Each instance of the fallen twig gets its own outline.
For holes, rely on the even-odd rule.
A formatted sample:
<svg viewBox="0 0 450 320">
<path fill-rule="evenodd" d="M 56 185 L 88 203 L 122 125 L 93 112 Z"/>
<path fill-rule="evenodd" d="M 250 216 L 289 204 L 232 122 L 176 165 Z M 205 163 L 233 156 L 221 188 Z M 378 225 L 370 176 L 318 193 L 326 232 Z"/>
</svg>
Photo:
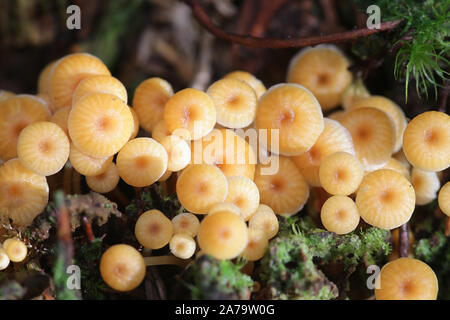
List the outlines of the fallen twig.
<svg viewBox="0 0 450 320">
<path fill-rule="evenodd" d="M 267 48 L 279 49 L 280 48 L 287 48 L 302 47 L 326 43 L 337 43 L 349 41 L 377 33 L 394 29 L 402 22 L 402 20 L 388 21 L 380 24 L 380 28 L 376 29 L 363 28 L 354 30 L 319 36 L 300 38 L 289 38 L 285 39 L 273 38 L 262 38 L 225 32 L 213 23 L 208 15 L 200 4 L 199 0 L 182 0 L 191 7 L 194 16 L 200 24 L 217 37 L 226 41 L 241 45 L 250 47 Z"/>
</svg>

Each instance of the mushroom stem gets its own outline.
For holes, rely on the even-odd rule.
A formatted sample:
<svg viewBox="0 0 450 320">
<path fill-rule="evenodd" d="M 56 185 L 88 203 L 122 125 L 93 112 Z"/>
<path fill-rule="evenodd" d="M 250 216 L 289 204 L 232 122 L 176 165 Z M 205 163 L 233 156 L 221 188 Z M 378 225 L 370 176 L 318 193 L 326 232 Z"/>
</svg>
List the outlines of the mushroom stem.
<svg viewBox="0 0 450 320">
<path fill-rule="evenodd" d="M 72 178 L 72 168 L 71 166 L 67 166 L 64 168 L 63 179 L 63 185 L 64 193 L 67 194 L 71 194 L 72 190 L 72 182 L 71 184 Z"/>
<path fill-rule="evenodd" d="M 399 231 L 399 257 L 408 257 L 409 253 L 409 240 L 408 227 L 406 222 L 405 224 L 401 225 Z"/>
<path fill-rule="evenodd" d="M 174 256 L 154 256 L 150 257 L 144 257 L 144 259 L 146 266 L 165 265 L 176 265 L 181 267 L 183 268 L 192 260 L 185 260 L 177 258 Z"/>
</svg>

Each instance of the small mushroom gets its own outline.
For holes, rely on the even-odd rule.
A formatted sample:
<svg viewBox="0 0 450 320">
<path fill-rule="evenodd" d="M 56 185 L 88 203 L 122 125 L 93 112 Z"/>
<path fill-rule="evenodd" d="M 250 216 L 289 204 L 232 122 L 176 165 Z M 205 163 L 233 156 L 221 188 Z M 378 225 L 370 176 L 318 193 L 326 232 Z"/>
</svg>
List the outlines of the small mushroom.
<svg viewBox="0 0 450 320">
<path fill-rule="evenodd" d="M 266 238 L 270 239 L 274 237 L 278 233 L 279 227 L 279 223 L 277 218 L 273 210 L 268 206 L 261 203 L 255 213 L 251 217 L 248 223 L 250 229 L 259 229 L 263 231 Z"/>
<path fill-rule="evenodd" d="M 438 201 L 439 207 L 444 214 L 448 216 L 450 216 L 450 182 L 447 182 L 440 190 L 438 196 Z"/>
<path fill-rule="evenodd" d="M 329 231 L 340 235 L 349 233 L 356 229 L 358 225 L 360 220 L 360 216 L 357 208 L 355 203 L 350 197 L 337 195 L 331 197 L 326 200 L 321 209 L 321 213 L 320 215 L 323 226 Z"/>
<path fill-rule="evenodd" d="M 127 92 L 125 86 L 117 79 L 109 75 L 94 75 L 86 78 L 79 82 L 74 92 L 73 91 L 72 104 L 70 105 L 75 105 L 79 100 L 88 94 L 95 93 L 104 93 L 111 94 L 116 96 L 120 99 L 126 104 L 128 100 Z"/>
<path fill-rule="evenodd" d="M 92 176 L 86 176 L 86 182 L 90 189 L 96 192 L 101 193 L 106 193 L 110 192 L 116 188 L 118 184 L 120 179 L 117 167 L 112 161 L 107 168 L 106 171 L 98 175 Z"/>
<path fill-rule="evenodd" d="M 184 212 L 177 215 L 170 221 L 172 221 L 173 229 L 175 234 L 182 233 L 187 234 L 192 237 L 194 237 L 197 235 L 200 224 L 199 219 L 193 214 L 188 212 Z"/>
<path fill-rule="evenodd" d="M 171 221 L 159 210 L 154 209 L 145 212 L 139 216 L 135 226 L 135 235 L 140 244 L 149 249 L 159 249 L 167 245 L 172 237 L 174 232 L 174 229 Z"/>
<path fill-rule="evenodd" d="M 225 202 L 233 203 L 238 206 L 240 210 L 245 221 L 248 221 L 251 217 L 256 211 L 258 207 L 260 199 L 259 190 L 255 183 L 250 179 L 244 176 L 236 176 L 228 178 L 228 193 Z"/>
<path fill-rule="evenodd" d="M 192 257 L 195 252 L 196 248 L 196 243 L 194 239 L 189 235 L 183 233 L 179 233 L 174 235 L 170 241 L 169 245 L 171 253 L 175 256 L 181 259 L 188 259 Z"/>
<path fill-rule="evenodd" d="M 223 78 L 228 79 L 235 79 L 243 81 L 250 85 L 255 92 L 258 99 L 266 92 L 266 88 L 262 82 L 262 81 L 258 79 L 253 75 L 250 73 L 245 71 L 237 70 L 238 71 L 233 71 L 225 75 Z"/>
</svg>

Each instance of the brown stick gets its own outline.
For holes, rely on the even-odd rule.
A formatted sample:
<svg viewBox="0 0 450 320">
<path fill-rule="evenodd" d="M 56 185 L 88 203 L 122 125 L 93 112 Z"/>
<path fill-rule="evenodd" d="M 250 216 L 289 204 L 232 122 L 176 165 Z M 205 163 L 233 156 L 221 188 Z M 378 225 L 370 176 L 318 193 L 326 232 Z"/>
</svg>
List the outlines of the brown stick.
<svg viewBox="0 0 450 320">
<path fill-rule="evenodd" d="M 90 222 L 86 216 L 84 216 L 83 215 L 82 220 L 84 226 L 85 232 L 89 242 L 91 242 L 95 240 L 95 237 L 93 231 L 91 222 Z"/>
<path fill-rule="evenodd" d="M 213 23 L 208 15 L 200 4 L 198 0 L 182 0 L 191 7 L 194 16 L 200 24 L 217 37 L 226 41 L 249 47 L 262 48 L 274 48 L 272 49 L 289 48 L 302 47 L 326 43 L 337 43 L 349 41 L 380 32 L 394 29 L 403 21 L 401 20 L 382 22 L 379 29 L 372 29 L 364 28 L 321 36 L 301 38 L 284 39 L 274 38 L 262 38 L 245 35 L 240 35 L 232 33 L 228 33 L 222 30 Z"/>
<path fill-rule="evenodd" d="M 74 253 L 71 227 L 70 216 L 69 212 L 65 204 L 64 199 L 64 193 L 58 192 L 55 196 L 55 201 L 57 205 L 57 235 L 58 239 L 63 247 L 65 251 L 65 265 L 68 266 L 72 264 L 73 257 Z"/>
<path fill-rule="evenodd" d="M 408 226 L 406 222 L 405 224 L 401 225 L 399 231 L 399 257 L 408 257 L 409 253 L 409 241 Z"/>
</svg>

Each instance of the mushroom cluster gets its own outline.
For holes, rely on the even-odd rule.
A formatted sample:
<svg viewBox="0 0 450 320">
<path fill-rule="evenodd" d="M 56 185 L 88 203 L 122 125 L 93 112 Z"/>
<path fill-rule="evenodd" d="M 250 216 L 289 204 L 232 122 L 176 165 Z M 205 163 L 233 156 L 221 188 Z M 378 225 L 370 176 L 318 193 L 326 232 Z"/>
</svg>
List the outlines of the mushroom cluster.
<svg viewBox="0 0 450 320">
<path fill-rule="evenodd" d="M 170 179 L 175 181 L 176 194 L 184 210 L 171 219 L 164 212 L 154 209 L 141 213 L 135 225 L 135 237 L 142 247 L 154 251 L 168 246 L 171 256 L 145 257 L 130 245 L 120 244 L 107 249 L 101 260 L 100 269 L 104 281 L 116 290 L 127 291 L 136 288 L 144 278 L 146 265 L 166 262 L 179 263 L 196 255 L 208 254 L 217 259 L 233 259 L 241 256 L 254 262 L 264 256 L 269 242 L 278 232 L 278 216 L 288 217 L 298 213 L 316 191 L 326 195 L 320 210 L 320 219 L 324 228 L 337 234 L 348 234 L 365 223 L 383 229 L 394 230 L 410 220 L 416 205 L 425 205 L 439 197 L 439 205 L 443 213 L 449 215 L 449 183 L 440 189 L 439 172 L 450 167 L 450 116 L 442 112 L 431 111 L 420 114 L 408 122 L 401 108 L 389 98 L 371 95 L 360 79 L 353 79 L 348 58 L 333 45 L 303 49 L 291 62 L 286 83 L 277 84 L 267 89 L 259 79 L 245 71 L 235 71 L 214 82 L 205 90 L 186 88 L 175 92 L 166 80 L 154 77 L 144 81 L 136 88 L 130 108 L 126 88 L 97 57 L 83 53 L 69 55 L 49 64 L 39 76 L 37 96 L 16 95 L 2 91 L 0 97 L 0 157 L 4 162 L 0 167 L 0 216 L 8 217 L 17 225 L 28 226 L 47 204 L 49 189 L 46 179 L 68 165 L 84 177 L 90 190 L 102 193 L 112 192 L 121 180 L 132 187 L 141 188 Z M 404 279 L 426 267 L 413 261 L 396 260 L 382 270 L 381 282 L 387 282 L 397 263 L 405 270 Z M 431 285 L 424 294 L 410 290 L 394 297 L 435 297 L 435 286 Z M 0 250 L 0 267 L 16 259 L 8 245 Z M 384 298 L 391 294 L 385 288 L 376 295 Z"/>
</svg>

